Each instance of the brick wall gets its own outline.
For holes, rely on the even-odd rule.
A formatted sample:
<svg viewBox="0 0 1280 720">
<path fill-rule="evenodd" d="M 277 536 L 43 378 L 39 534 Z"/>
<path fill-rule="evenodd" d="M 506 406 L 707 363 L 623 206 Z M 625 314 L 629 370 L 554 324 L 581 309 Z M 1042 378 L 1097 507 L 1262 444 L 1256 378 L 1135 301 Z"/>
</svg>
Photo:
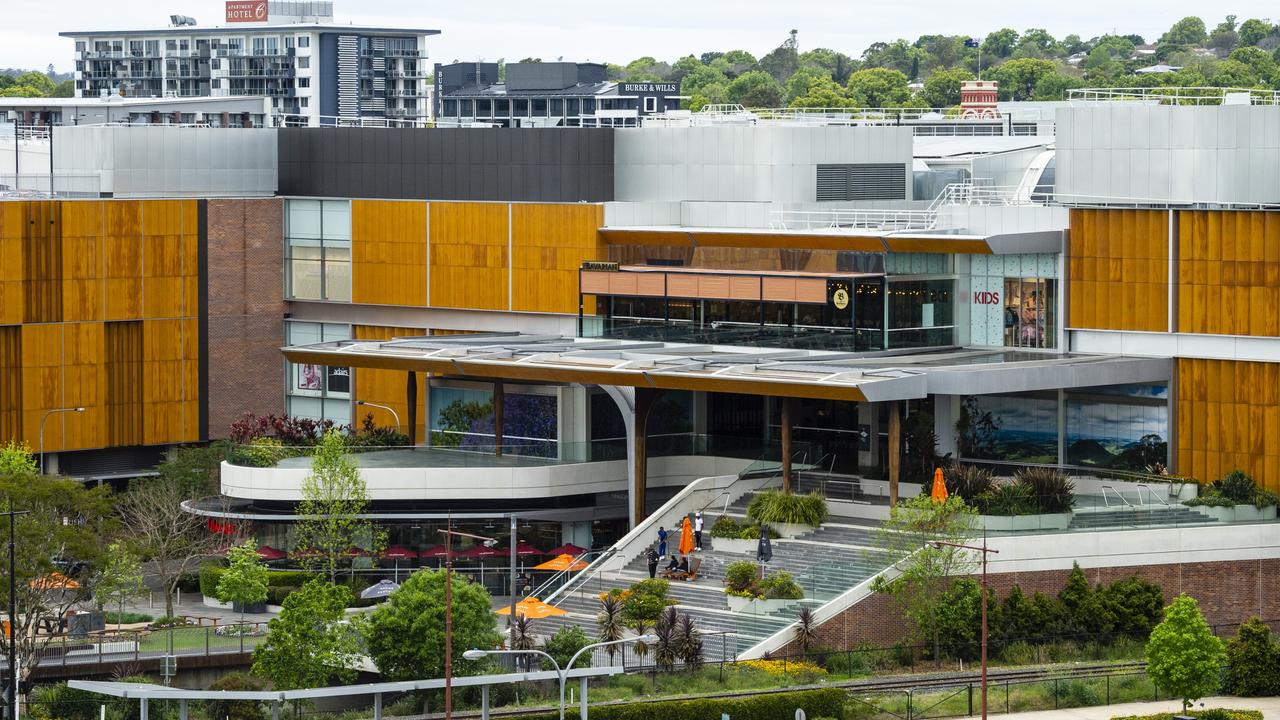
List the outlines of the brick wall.
<svg viewBox="0 0 1280 720">
<path fill-rule="evenodd" d="M 1166 604 L 1181 592 L 1196 597 L 1209 625 L 1233 625 L 1257 615 L 1269 620 L 1280 618 L 1280 559 L 1268 559 L 1115 567 L 1088 568 L 1084 571 L 1092 584 L 1107 584 L 1135 575 L 1160 585 L 1164 590 Z M 908 628 L 894 599 L 883 595 L 872 595 L 824 624 L 818 629 L 819 645 L 840 650 L 851 649 L 863 644 L 881 646 L 893 644 L 905 636 Z M 1016 583 L 1028 594 L 1038 592 L 1055 596 L 1065 584 L 1069 574 L 1066 570 L 989 574 L 989 583 L 1002 600 Z M 796 653 L 797 649 L 789 645 L 776 654 Z"/>
<path fill-rule="evenodd" d="M 259 414 L 284 412 L 283 362 L 278 350 L 283 344 L 283 316 L 285 309 L 283 294 L 283 201 L 279 199 L 230 200 L 208 200 L 208 410 L 210 439 L 225 438 L 229 424 L 248 411 Z"/>
</svg>

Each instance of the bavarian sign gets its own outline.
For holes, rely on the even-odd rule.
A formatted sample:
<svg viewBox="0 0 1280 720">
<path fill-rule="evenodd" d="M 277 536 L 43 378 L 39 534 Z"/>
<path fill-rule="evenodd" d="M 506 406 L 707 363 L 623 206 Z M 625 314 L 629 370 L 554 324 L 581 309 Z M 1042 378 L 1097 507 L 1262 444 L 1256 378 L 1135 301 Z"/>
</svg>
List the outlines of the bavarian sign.
<svg viewBox="0 0 1280 720">
<path fill-rule="evenodd" d="M 268 0 L 230 0 L 225 3 L 225 21 L 229 23 L 264 22 L 268 21 Z"/>
</svg>

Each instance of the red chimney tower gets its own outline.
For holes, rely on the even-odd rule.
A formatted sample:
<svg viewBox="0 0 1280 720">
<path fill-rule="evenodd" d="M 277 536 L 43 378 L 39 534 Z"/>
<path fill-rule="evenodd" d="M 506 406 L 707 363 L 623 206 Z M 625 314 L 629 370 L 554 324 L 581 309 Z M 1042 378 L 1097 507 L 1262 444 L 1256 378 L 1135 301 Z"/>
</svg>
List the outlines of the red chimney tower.
<svg viewBox="0 0 1280 720">
<path fill-rule="evenodd" d="M 997 108 L 998 90 L 998 83 L 994 81 L 974 80 L 962 81 L 961 88 L 961 116 L 967 118 L 995 118 L 999 116 Z"/>
</svg>

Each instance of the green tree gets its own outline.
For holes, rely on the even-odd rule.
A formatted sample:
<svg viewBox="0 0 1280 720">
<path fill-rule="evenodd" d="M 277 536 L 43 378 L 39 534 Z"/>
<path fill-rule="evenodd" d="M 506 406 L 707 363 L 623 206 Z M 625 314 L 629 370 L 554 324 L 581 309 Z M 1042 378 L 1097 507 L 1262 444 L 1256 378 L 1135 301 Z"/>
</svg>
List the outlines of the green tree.
<svg viewBox="0 0 1280 720">
<path fill-rule="evenodd" d="M 794 108 L 843 108 L 852 106 L 850 99 L 845 95 L 844 88 L 829 79 L 823 79 L 809 87 L 805 94 L 792 100 L 788 106 Z"/>
<path fill-rule="evenodd" d="M 785 82 L 799 67 L 799 59 L 795 48 L 787 45 L 783 45 L 775 49 L 761 58 L 758 63 L 760 69 L 768 73 L 779 83 Z"/>
<path fill-rule="evenodd" d="M 213 720 L 267 720 L 268 716 L 261 702 L 250 700 L 209 700 L 204 703 L 205 716 Z M 265 683 L 252 675 L 242 672 L 231 672 L 221 677 L 209 686 L 209 690 L 234 691 L 262 691 L 266 689 Z"/>
<path fill-rule="evenodd" d="M 36 475 L 39 471 L 36 460 L 30 449 L 25 443 L 11 440 L 0 447 L 0 477 Z"/>
<path fill-rule="evenodd" d="M 1132 55 L 1135 47 L 1134 43 L 1125 37 L 1115 36 L 1103 36 L 1090 50 L 1082 65 L 1089 77 L 1109 80 L 1118 77 L 1126 71 L 1125 64 Z"/>
<path fill-rule="evenodd" d="M 673 64 L 671 73 L 667 80 L 677 83 L 682 83 L 684 78 L 693 71 L 703 66 L 696 56 L 689 55 L 679 59 Z"/>
<path fill-rule="evenodd" d="M 837 83 L 843 85 L 855 68 L 855 61 L 847 55 L 827 48 L 816 48 L 799 54 L 800 69 L 797 73 L 807 68 L 813 68 L 823 71 L 826 75 Z"/>
<path fill-rule="evenodd" d="M 893 596 L 919 639 L 932 641 L 935 659 L 941 655 L 940 614 L 942 609 L 939 600 L 949 587 L 953 576 L 968 574 L 975 566 L 974 552 L 946 544 L 965 544 L 978 534 L 977 512 L 954 494 L 942 503 L 936 503 L 928 496 L 919 496 L 901 501 L 890 511 L 890 518 L 879 530 L 880 539 L 896 562 L 899 572 L 896 577 L 878 576 L 873 584 L 873 590 Z"/>
<path fill-rule="evenodd" d="M 727 87 L 730 81 L 723 73 L 710 67 L 703 65 L 688 73 L 681 81 L 681 94 L 692 97 L 699 96 L 705 99 L 704 103 L 722 103 L 727 101 Z M 696 110 L 700 109 L 701 105 L 694 107 L 694 100 L 689 101 L 690 109 Z"/>
<path fill-rule="evenodd" d="M 370 615 L 366 630 L 367 652 L 383 675 L 392 680 L 438 677 L 443 675 L 444 641 L 444 593 L 445 571 L 419 570 Z M 482 586 L 455 574 L 452 580 L 452 653 L 455 674 L 464 674 L 457 665 L 466 649 L 495 647 L 502 639 L 494 628 L 494 617 L 489 594 Z M 478 671 L 482 666 L 463 662 L 462 671 Z"/>
<path fill-rule="evenodd" d="M 937 35 L 923 35 L 918 38 L 914 45 L 924 53 L 923 66 L 926 70 L 932 73 L 961 66 L 970 50 L 965 47 L 967 37 L 959 36 Z"/>
<path fill-rule="evenodd" d="M 1276 74 L 1277 64 L 1274 58 L 1265 51 L 1253 46 L 1246 46 L 1235 49 L 1229 56 L 1229 60 L 1243 63 L 1259 78 L 1271 78 Z"/>
<path fill-rule="evenodd" d="M 369 499 L 366 485 L 355 462 L 346 449 L 342 433 L 336 429 L 329 429 L 315 448 L 311 471 L 303 480 L 301 491 L 302 499 L 298 506 L 299 519 L 295 526 L 295 545 L 314 551 L 307 563 L 327 573 L 331 582 L 336 579 L 337 571 L 351 547 L 366 543 L 370 552 L 376 552 L 381 544 L 379 534 L 371 521 L 360 517 L 368 511 Z"/>
<path fill-rule="evenodd" d="M 1040 77 L 1036 84 L 1031 100 L 1040 101 L 1056 101 L 1066 99 L 1066 91 L 1072 89 L 1083 87 L 1085 83 L 1078 77 L 1058 72 L 1053 72 Z"/>
<path fill-rule="evenodd" d="M 831 75 L 823 68 L 811 65 L 805 65 L 789 78 L 784 87 L 785 97 L 785 102 L 789 104 L 795 99 L 808 94 L 810 88 L 824 81 L 831 81 Z"/>
<path fill-rule="evenodd" d="M 1061 46 L 1049 32 L 1042 28 L 1030 28 L 1023 33 L 1014 52 L 1014 57 L 1045 58 L 1051 58 L 1061 55 Z"/>
<path fill-rule="evenodd" d="M 1239 41 L 1241 46 L 1255 46 L 1271 35 L 1275 32 L 1275 26 L 1268 22 L 1256 18 L 1245 20 L 1240 26 L 1238 31 Z"/>
<path fill-rule="evenodd" d="M 51 95 L 55 88 L 55 84 L 51 78 L 46 74 L 34 71 L 31 71 L 20 74 L 15 80 L 15 86 L 24 86 L 29 87 L 39 93 L 39 96 L 47 96 Z"/>
<path fill-rule="evenodd" d="M 1213 633 L 1204 619 L 1195 600 L 1184 593 L 1179 595 L 1165 610 L 1165 618 L 1152 632 L 1145 649 L 1148 673 L 1157 687 L 1182 699 L 1184 714 L 1191 703 L 1216 691 L 1219 686 L 1219 676 L 1224 660 L 1223 643 Z"/>
<path fill-rule="evenodd" d="M 51 97 L 64 98 L 74 97 L 75 86 L 73 80 L 68 79 L 58 83 L 50 94 Z"/>
<path fill-rule="evenodd" d="M 1188 16 L 1178 21 L 1159 39 L 1158 44 L 1166 52 L 1173 49 L 1184 49 L 1201 46 L 1207 41 L 1206 25 L 1201 18 L 1194 16 Z"/>
<path fill-rule="evenodd" d="M 28 511 L 14 518 L 14 556 L 15 566 L 13 611 L 12 615 L 18 665 L 24 680 L 29 676 L 39 657 L 55 636 L 37 632 L 39 621 L 48 616 L 59 617 L 76 604 L 89 600 L 87 583 L 77 588 L 59 587 L 55 573 L 66 572 L 67 563 L 82 562 L 91 567 L 103 566 L 103 538 L 114 536 L 118 529 L 108 488 L 88 488 L 78 481 L 19 472 L 0 476 L 0 498 L 6 499 L 0 508 Z M 10 578 L 8 565 L 0 562 L 0 587 L 8 587 Z M 7 523 L 0 522 L 0 527 L 7 531 Z M 50 592 L 50 582 L 58 591 Z"/>
<path fill-rule="evenodd" d="M 348 682 L 355 677 L 361 652 L 358 629 L 344 619 L 345 610 L 352 598 L 350 589 L 316 578 L 285 598 L 279 615 L 269 621 L 267 637 L 254 651 L 252 673 L 270 681 L 276 690 L 284 690 L 325 686 L 332 680 Z"/>
<path fill-rule="evenodd" d="M 218 494 L 220 490 L 220 464 L 226 458 L 230 445 L 225 441 L 217 441 L 205 446 L 187 446 L 179 448 L 157 467 L 160 477 L 167 483 L 178 486 L 183 494 L 193 498 Z"/>
<path fill-rule="evenodd" d="M 910 96 L 907 77 L 901 71 L 876 67 L 861 70 L 852 74 L 847 85 L 848 96 L 856 107 L 876 108 L 890 107 L 906 101 Z"/>
<path fill-rule="evenodd" d="M 986 77 L 999 82 L 999 91 L 1001 98 L 1022 101 L 1031 99 L 1041 78 L 1056 73 L 1057 65 L 1054 61 L 1031 58 L 1022 58 L 1008 61 L 993 69 Z"/>
<path fill-rule="evenodd" d="M 891 43 L 874 43 L 863 53 L 863 68 L 883 68 L 898 71 L 906 77 L 913 77 L 912 73 L 927 59 L 927 55 L 919 48 L 900 38 Z"/>
<path fill-rule="evenodd" d="M 672 70 L 671 66 L 652 57 L 646 56 L 635 60 L 627 65 L 623 74 L 623 80 L 631 82 L 659 82 L 669 76 Z"/>
<path fill-rule="evenodd" d="M 762 71 L 749 71 L 737 77 L 728 85 L 727 92 L 730 101 L 751 108 L 777 108 L 783 105 L 783 89 L 772 76 Z"/>
<path fill-rule="evenodd" d="M 1249 88 L 1258 84 L 1259 78 L 1250 66 L 1238 60 L 1228 59 L 1217 63 L 1208 79 L 1211 85 L 1219 87 Z"/>
<path fill-rule="evenodd" d="M 543 644 L 543 651 L 552 656 L 562 669 L 566 667 L 573 655 L 583 648 L 592 643 L 592 639 L 577 625 L 563 627 L 545 640 Z M 589 654 L 584 653 L 574 664 L 574 668 L 583 667 L 589 667 L 591 659 Z"/>
<path fill-rule="evenodd" d="M 244 607 L 267 600 L 268 580 L 268 571 L 257 552 L 257 544 L 252 538 L 241 544 L 230 547 L 227 552 L 228 566 L 219 579 L 216 590 L 217 599 L 223 602 L 229 602 L 240 605 L 241 624 L 244 623 Z"/>
<path fill-rule="evenodd" d="M 982 44 L 981 49 L 984 54 L 1002 58 L 1010 57 L 1018 44 L 1019 34 L 1011 28 L 1003 28 L 987 35 Z"/>
<path fill-rule="evenodd" d="M 921 94 L 923 100 L 931 108 L 945 108 L 955 106 L 960 103 L 960 89 L 963 82 L 974 78 L 973 74 L 969 70 L 962 68 L 936 71 L 926 79 Z"/>
<path fill-rule="evenodd" d="M 123 615 L 123 606 L 128 599 L 142 594 L 145 590 L 143 574 L 138 559 L 123 542 L 116 541 L 108 545 L 104 565 L 95 585 L 94 594 L 100 608 L 105 606 L 108 601 L 114 602 L 120 615 Z"/>
<path fill-rule="evenodd" d="M 1239 696 L 1271 696 L 1280 695 L 1280 647 L 1267 624 L 1257 617 L 1252 617 L 1240 626 L 1237 635 L 1226 643 L 1226 672 L 1223 685 L 1224 692 Z"/>
</svg>

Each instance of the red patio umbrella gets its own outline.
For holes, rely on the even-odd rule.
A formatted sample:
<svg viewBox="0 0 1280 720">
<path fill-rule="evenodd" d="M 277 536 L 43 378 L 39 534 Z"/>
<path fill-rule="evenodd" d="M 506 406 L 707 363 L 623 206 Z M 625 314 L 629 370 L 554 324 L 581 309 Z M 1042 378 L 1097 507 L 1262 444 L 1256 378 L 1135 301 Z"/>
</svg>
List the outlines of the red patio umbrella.
<svg viewBox="0 0 1280 720">
<path fill-rule="evenodd" d="M 351 546 L 343 553 L 348 557 L 369 557 L 369 552 L 357 546 Z"/>
<path fill-rule="evenodd" d="M 267 545 L 259 546 L 256 551 L 260 558 L 267 561 L 278 561 L 286 558 L 288 554 L 283 551 Z"/>
<path fill-rule="evenodd" d="M 459 552 L 455 552 L 456 556 L 471 558 L 482 558 L 493 557 L 505 554 L 505 551 L 497 548 L 477 544 Z"/>
<path fill-rule="evenodd" d="M 385 559 L 401 560 L 417 558 L 419 553 L 411 549 L 398 545 L 388 546 L 381 554 L 381 557 Z"/>
<path fill-rule="evenodd" d="M 442 558 L 446 556 L 446 549 L 444 545 L 438 545 L 419 552 L 419 557 L 426 558 Z M 454 555 L 458 554 L 458 550 L 454 550 Z"/>
<path fill-rule="evenodd" d="M 566 543 L 546 551 L 546 554 L 551 555 L 559 555 L 566 554 L 575 556 L 580 555 L 588 550 L 586 548 L 580 547 L 570 543 Z"/>
<path fill-rule="evenodd" d="M 541 555 L 546 553 L 527 543 L 522 541 L 517 543 L 516 548 L 516 555 Z"/>
</svg>

